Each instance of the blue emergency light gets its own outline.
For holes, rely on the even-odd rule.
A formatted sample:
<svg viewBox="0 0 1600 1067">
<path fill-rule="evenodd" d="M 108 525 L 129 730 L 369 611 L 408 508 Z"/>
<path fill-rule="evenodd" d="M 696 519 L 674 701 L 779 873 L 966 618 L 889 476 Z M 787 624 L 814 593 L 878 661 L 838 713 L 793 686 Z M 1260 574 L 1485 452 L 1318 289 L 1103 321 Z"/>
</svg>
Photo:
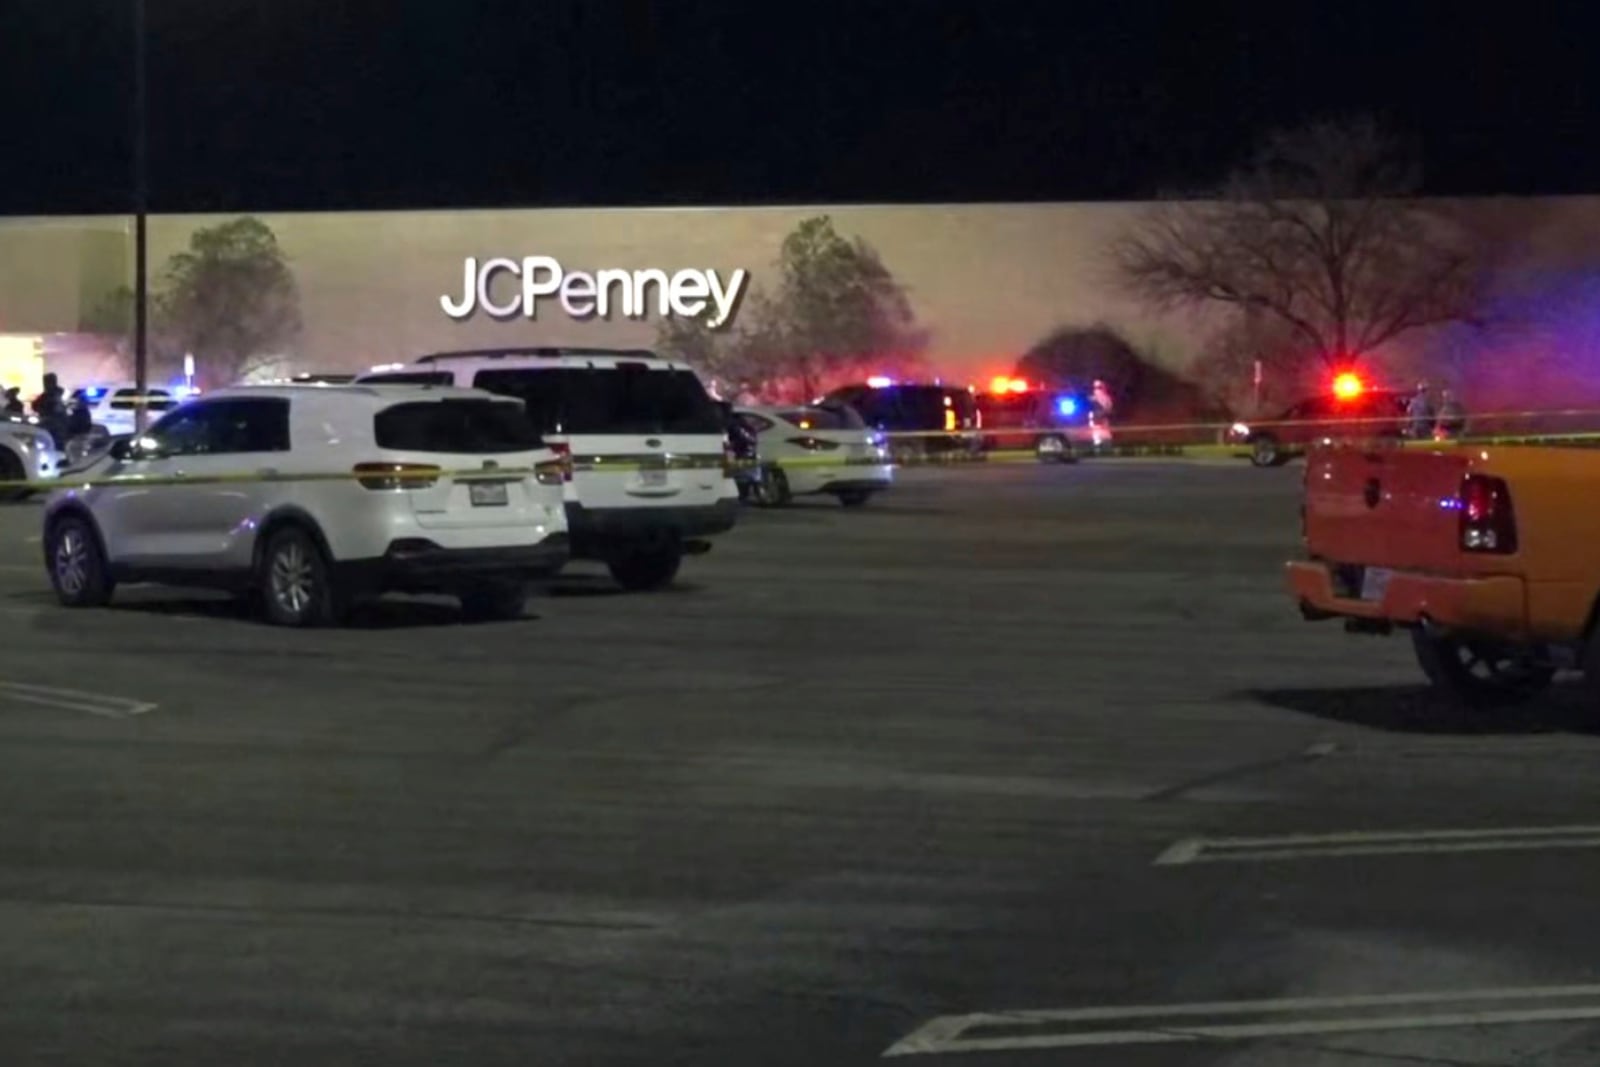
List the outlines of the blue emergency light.
<svg viewBox="0 0 1600 1067">
<path fill-rule="evenodd" d="M 1076 398 L 1071 396 L 1065 396 L 1058 399 L 1056 405 L 1057 412 L 1064 417 L 1071 417 L 1077 413 L 1078 409 L 1078 402 Z"/>
</svg>

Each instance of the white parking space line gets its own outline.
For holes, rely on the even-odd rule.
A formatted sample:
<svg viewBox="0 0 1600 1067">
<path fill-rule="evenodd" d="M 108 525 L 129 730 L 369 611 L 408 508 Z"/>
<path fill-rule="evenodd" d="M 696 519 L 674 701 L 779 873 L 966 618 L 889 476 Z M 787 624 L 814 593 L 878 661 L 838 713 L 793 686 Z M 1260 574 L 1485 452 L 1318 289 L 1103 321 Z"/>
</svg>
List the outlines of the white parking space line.
<svg viewBox="0 0 1600 1067">
<path fill-rule="evenodd" d="M 1273 1037 L 1600 1020 L 1600 984 L 1325 997 L 987 1013 L 936 1017 L 889 1048 L 883 1057 L 1208 1041 L 1238 1041 Z M 1131 1021 L 1146 1023 L 1139 1026 L 1095 1026 L 1102 1023 L 1120 1024 Z"/>
<path fill-rule="evenodd" d="M 61 710 L 81 712 L 106 718 L 123 719 L 146 714 L 158 706 L 154 703 L 133 700 L 126 698 L 71 689 L 14 682 L 0 682 L 0 701 L 8 700 Z"/>
<path fill-rule="evenodd" d="M 1600 848 L 1600 825 L 1380 832 L 1354 832 L 1314 835 L 1300 834 L 1264 837 L 1214 838 L 1195 837 L 1178 841 L 1155 858 L 1154 865 L 1167 866 L 1223 862 L 1267 862 L 1286 859 L 1552 849 Z"/>
</svg>

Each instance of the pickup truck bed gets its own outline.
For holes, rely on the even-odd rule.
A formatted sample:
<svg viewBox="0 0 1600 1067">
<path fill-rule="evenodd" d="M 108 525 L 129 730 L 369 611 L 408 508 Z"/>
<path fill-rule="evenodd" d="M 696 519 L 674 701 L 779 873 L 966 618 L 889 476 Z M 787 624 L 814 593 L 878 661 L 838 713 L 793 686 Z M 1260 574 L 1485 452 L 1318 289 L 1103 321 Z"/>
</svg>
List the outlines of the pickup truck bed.
<svg viewBox="0 0 1600 1067">
<path fill-rule="evenodd" d="M 1342 618 L 1354 632 L 1387 633 L 1399 627 L 1411 631 L 1421 666 L 1435 684 L 1468 703 L 1484 703 L 1525 696 L 1544 687 L 1559 668 L 1582 666 L 1588 657 L 1600 577 L 1600 451 L 1570 448 L 1449 446 L 1426 448 L 1338 446 L 1314 451 L 1307 461 L 1302 505 L 1305 558 L 1287 564 L 1287 583 L 1305 619 Z"/>
</svg>

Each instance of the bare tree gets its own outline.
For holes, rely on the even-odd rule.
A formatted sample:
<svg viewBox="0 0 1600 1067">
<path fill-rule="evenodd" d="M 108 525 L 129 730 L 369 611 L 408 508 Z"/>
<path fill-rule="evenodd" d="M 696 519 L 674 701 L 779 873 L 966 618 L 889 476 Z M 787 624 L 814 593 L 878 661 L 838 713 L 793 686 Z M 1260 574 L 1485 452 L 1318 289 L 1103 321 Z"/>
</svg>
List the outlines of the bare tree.
<svg viewBox="0 0 1600 1067">
<path fill-rule="evenodd" d="M 1210 196 L 1164 202 L 1150 209 L 1113 247 L 1113 264 L 1119 281 L 1148 303 L 1166 309 L 1221 303 L 1281 321 L 1329 366 L 1354 361 L 1406 333 L 1450 322 L 1475 322 L 1484 257 L 1483 245 L 1450 213 L 1416 200 L 1421 172 L 1404 149 L 1367 120 L 1351 123 L 1323 123 L 1269 137 L 1252 161 Z"/>
</svg>

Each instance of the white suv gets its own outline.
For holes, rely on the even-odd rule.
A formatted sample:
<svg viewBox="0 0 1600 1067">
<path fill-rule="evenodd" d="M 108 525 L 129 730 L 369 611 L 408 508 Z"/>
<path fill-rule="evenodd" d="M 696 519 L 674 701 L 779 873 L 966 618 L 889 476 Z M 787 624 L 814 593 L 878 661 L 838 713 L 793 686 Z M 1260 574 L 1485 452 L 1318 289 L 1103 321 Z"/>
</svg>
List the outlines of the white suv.
<svg viewBox="0 0 1600 1067">
<path fill-rule="evenodd" d="M 571 464 L 564 493 L 574 558 L 604 561 L 619 584 L 630 590 L 650 590 L 672 582 L 684 555 L 710 551 L 709 537 L 733 529 L 738 515 L 738 490 L 731 476 L 724 414 L 691 368 L 646 351 L 584 348 L 510 348 L 432 354 L 401 368 L 387 368 L 362 376 L 357 382 L 473 387 L 523 400 L 534 430 Z"/>
<path fill-rule="evenodd" d="M 256 597 L 270 622 L 302 627 L 337 622 L 352 602 L 388 591 L 444 593 L 459 596 L 468 617 L 509 619 L 522 615 L 528 580 L 557 571 L 569 554 L 561 487 L 564 466 L 532 433 L 519 403 L 478 391 L 367 386 L 236 386 L 193 400 L 166 414 L 138 439 L 122 441 L 80 475 L 93 484 L 53 492 L 45 507 L 43 544 L 48 575 L 63 605 L 105 605 L 118 582 L 150 582 L 230 589 Z"/>
</svg>

